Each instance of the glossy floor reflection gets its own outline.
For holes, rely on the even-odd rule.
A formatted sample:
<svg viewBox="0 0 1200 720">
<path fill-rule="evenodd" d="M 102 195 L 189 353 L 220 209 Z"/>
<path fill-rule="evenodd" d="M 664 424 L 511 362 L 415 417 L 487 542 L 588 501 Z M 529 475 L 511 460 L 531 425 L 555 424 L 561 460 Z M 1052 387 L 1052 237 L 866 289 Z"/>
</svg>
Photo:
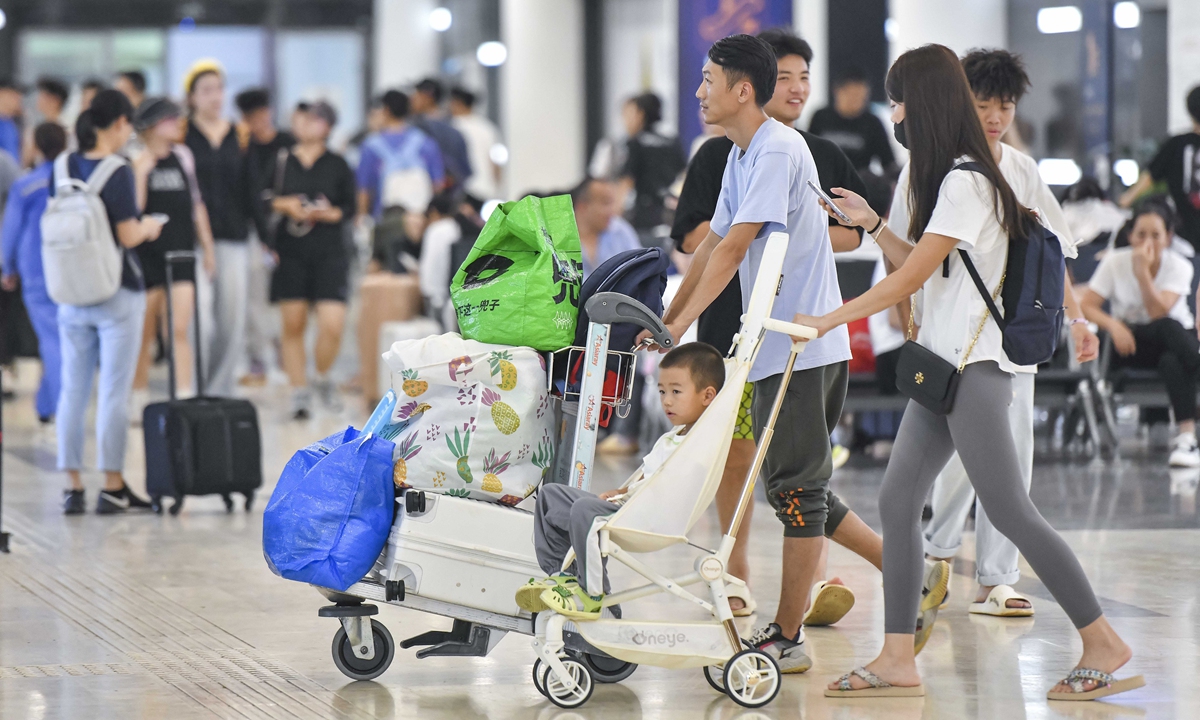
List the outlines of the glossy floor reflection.
<svg viewBox="0 0 1200 720">
<path fill-rule="evenodd" d="M 4 527 L 14 533 L 12 555 L 0 556 L 0 719 L 250 718 L 268 720 L 435 718 L 451 719 L 556 718 L 806 718 L 980 718 L 1010 720 L 1053 718 L 1200 718 L 1200 529 L 1195 500 L 1198 473 L 1172 475 L 1165 471 L 1165 454 L 1135 449 L 1120 463 L 1061 463 L 1039 457 L 1033 497 L 1080 555 L 1113 623 L 1136 650 L 1126 673 L 1144 673 L 1148 686 L 1107 703 L 1047 704 L 1043 694 L 1075 661 L 1079 645 L 1067 619 L 1031 574 L 1019 586 L 1036 601 L 1037 618 L 1008 620 L 968 616 L 965 607 L 973 590 L 970 534 L 956 567 L 951 599 L 920 662 L 929 695 L 921 700 L 834 702 L 821 697 L 822 686 L 833 676 L 871 658 L 881 641 L 882 593 L 878 572 L 835 547 L 830 566 L 857 591 L 858 605 L 838 626 L 808 632 L 816 665 L 806 676 L 788 676 L 778 700 L 762 711 L 743 710 L 710 689 L 699 672 L 641 668 L 621 685 L 600 686 L 587 706 L 569 713 L 548 705 L 528 680 L 533 657 L 526 637 L 507 636 L 487 659 L 418 659 L 400 649 L 390 670 L 375 683 L 350 683 L 335 669 L 329 653 L 336 622 L 315 617 L 323 598 L 305 586 L 281 580 L 267 570 L 260 549 L 262 495 L 254 512 L 226 514 L 219 498 L 190 498 L 181 516 L 63 517 L 58 506 L 63 479 L 53 471 L 54 431 L 37 427 L 26 396 L 5 405 Z M 286 421 L 282 390 L 258 390 L 264 434 L 266 476 L 273 481 L 292 450 L 361 417 L 359 410 L 298 424 Z M 754 589 L 765 610 L 775 607 L 781 534 L 761 499 L 753 523 Z M 883 465 L 856 462 L 836 476 L 837 489 L 869 522 L 878 524 L 874 503 Z M 385 606 L 380 615 L 397 640 L 449 624 L 438 618 Z M 672 601 L 627 608 L 638 615 L 684 617 L 689 611 Z M 131 486 L 143 483 L 141 432 L 130 432 Z M 662 569 L 691 563 L 686 548 L 652 558 Z M 598 485 L 612 487 L 633 463 L 610 462 Z M 702 545 L 716 540 L 715 519 L 709 517 L 695 536 Z M 100 480 L 90 477 L 89 510 Z"/>
</svg>

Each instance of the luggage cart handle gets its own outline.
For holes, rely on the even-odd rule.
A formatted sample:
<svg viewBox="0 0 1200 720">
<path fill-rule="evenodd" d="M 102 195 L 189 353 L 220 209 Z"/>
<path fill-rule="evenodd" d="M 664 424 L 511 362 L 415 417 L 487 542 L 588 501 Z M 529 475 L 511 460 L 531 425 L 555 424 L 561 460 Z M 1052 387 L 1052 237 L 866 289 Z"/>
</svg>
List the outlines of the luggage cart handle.
<svg viewBox="0 0 1200 720">
<path fill-rule="evenodd" d="M 666 327 L 658 317 L 643 304 L 631 297 L 616 292 L 605 292 L 596 294 L 586 302 L 585 308 L 591 322 L 609 325 L 617 323 L 632 323 L 651 332 L 655 343 L 665 349 L 671 349 L 674 345 L 674 341 Z"/>
</svg>

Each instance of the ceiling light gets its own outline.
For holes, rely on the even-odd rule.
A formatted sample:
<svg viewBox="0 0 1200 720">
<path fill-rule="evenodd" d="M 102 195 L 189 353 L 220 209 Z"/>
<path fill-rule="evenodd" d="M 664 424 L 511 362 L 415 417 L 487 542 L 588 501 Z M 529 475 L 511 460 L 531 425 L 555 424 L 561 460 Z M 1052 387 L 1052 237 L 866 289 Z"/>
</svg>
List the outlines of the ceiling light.
<svg viewBox="0 0 1200 720">
<path fill-rule="evenodd" d="M 1136 2 L 1126 1 L 1116 3 L 1113 7 L 1113 23 L 1117 28 L 1126 29 L 1136 28 L 1140 25 L 1141 15 L 1140 8 Z"/>
<path fill-rule="evenodd" d="M 1058 6 L 1039 9 L 1037 15 L 1037 24 L 1039 31 L 1045 34 L 1053 34 L 1073 32 L 1079 31 L 1082 27 L 1082 14 L 1079 8 L 1074 6 Z"/>
<path fill-rule="evenodd" d="M 1069 186 L 1079 181 L 1082 176 L 1082 171 L 1078 164 L 1072 159 L 1052 158 L 1046 158 L 1038 162 L 1039 175 L 1045 183 L 1052 186 Z"/>
<path fill-rule="evenodd" d="M 447 8 L 443 7 L 438 7 L 431 11 L 429 17 L 429 24 L 432 29 L 438 32 L 445 32 L 452 26 L 453 18 L 451 11 Z"/>
<path fill-rule="evenodd" d="M 503 64 L 507 58 L 507 48 L 503 43 L 496 41 L 488 41 L 479 45 L 477 49 L 476 56 L 480 64 L 486 67 L 497 67 Z"/>
</svg>

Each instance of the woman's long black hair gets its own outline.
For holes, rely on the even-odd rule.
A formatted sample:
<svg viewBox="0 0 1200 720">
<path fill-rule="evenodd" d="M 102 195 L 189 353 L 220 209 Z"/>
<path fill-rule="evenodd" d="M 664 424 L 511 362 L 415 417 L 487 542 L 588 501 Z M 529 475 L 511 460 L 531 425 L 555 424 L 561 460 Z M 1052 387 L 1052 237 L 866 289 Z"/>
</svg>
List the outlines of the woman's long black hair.
<svg viewBox="0 0 1200 720">
<path fill-rule="evenodd" d="M 1021 206 L 993 158 L 979 121 L 970 87 L 958 56 L 946 46 L 930 44 L 904 53 L 892 66 L 886 78 L 886 91 L 893 102 L 905 104 L 904 128 L 910 152 L 910 186 L 908 204 L 910 218 L 908 237 L 918 239 L 923 235 L 936 206 L 942 182 L 960 156 L 968 156 L 979 164 L 994 188 L 994 207 L 998 219 L 1010 237 L 1026 236 L 1037 221 L 1029 210 Z"/>
<path fill-rule="evenodd" d="M 90 107 L 81 112 L 76 120 L 75 131 L 80 151 L 87 152 L 95 148 L 97 141 L 97 131 L 110 128 L 121 116 L 132 122 L 133 108 L 127 97 L 122 93 L 114 89 L 106 89 L 98 92 L 94 98 Z"/>
</svg>

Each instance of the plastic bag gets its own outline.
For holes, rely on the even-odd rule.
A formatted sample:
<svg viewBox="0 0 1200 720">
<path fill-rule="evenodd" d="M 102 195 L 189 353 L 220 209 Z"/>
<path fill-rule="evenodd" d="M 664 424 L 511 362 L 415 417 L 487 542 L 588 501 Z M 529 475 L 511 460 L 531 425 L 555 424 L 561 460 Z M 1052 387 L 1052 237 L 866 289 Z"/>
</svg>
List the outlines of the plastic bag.
<svg viewBox="0 0 1200 720">
<path fill-rule="evenodd" d="M 386 544 L 394 513 L 394 493 L 391 479 L 393 443 L 377 435 L 363 435 L 353 427 L 299 450 L 287 464 L 264 512 L 263 525 L 263 552 L 273 572 L 285 578 L 343 591 L 370 571 Z"/>
<path fill-rule="evenodd" d="M 392 386 L 398 399 L 392 411 L 391 422 L 378 433 L 396 443 L 393 480 L 398 487 L 414 487 L 433 492 L 515 505 L 533 493 L 547 474 L 554 455 L 553 430 L 554 414 L 547 388 L 546 368 L 541 356 L 530 348 L 487 345 L 451 333 L 418 340 L 396 342 L 382 358 L 392 372 Z"/>
<path fill-rule="evenodd" d="M 451 285 L 451 296 L 463 337 L 481 342 L 515 346 L 525 346 L 544 351 L 558 350 L 573 343 L 578 314 L 582 269 L 580 242 L 570 197 L 564 195 L 547 198 L 528 197 L 501 205 L 494 210 L 462 267 L 455 273 Z"/>
</svg>

